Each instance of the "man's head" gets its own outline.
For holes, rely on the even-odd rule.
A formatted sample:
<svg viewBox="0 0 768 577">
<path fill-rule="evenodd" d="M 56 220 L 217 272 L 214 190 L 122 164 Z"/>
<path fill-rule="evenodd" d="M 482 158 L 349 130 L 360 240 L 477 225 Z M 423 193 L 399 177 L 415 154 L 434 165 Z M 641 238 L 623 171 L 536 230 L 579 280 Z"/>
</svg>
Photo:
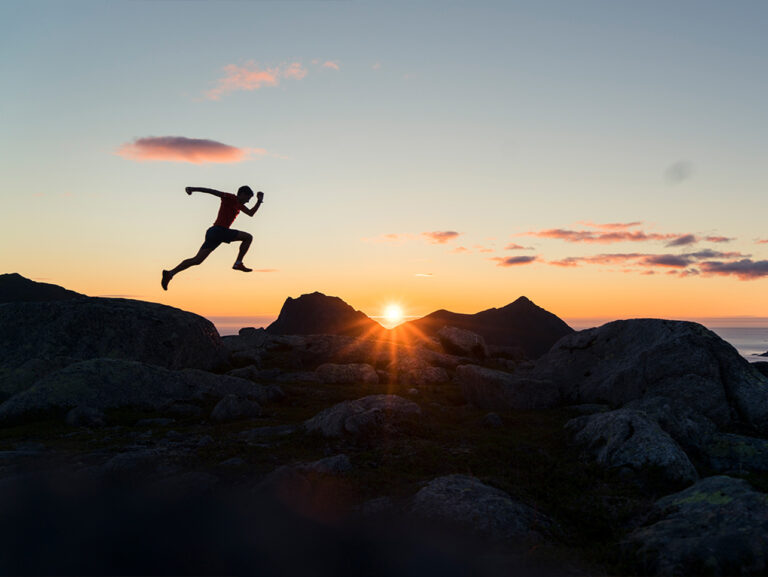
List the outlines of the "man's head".
<svg viewBox="0 0 768 577">
<path fill-rule="evenodd" d="M 244 185 L 238 189 L 237 196 L 241 203 L 245 204 L 252 198 L 254 194 L 252 190 L 249 186 Z"/>
</svg>

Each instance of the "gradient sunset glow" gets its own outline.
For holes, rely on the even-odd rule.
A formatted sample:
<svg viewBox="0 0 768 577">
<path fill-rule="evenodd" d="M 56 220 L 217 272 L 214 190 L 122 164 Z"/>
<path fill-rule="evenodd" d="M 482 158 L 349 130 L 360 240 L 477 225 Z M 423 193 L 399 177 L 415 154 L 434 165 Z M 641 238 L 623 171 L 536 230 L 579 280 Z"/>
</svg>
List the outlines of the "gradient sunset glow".
<svg viewBox="0 0 768 577">
<path fill-rule="evenodd" d="M 316 291 L 338 297 L 388 326 L 441 309 L 470 313 L 505 305 L 523 295 L 564 319 L 768 317 L 768 229 L 762 207 L 766 199 L 764 102 L 768 101 L 768 77 L 761 72 L 768 49 L 766 3 L 666 2 L 308 2 L 8 2 L 0 4 L 4 72 L 1 182 L 3 191 L 1 272 L 15 272 L 93 296 L 116 295 L 163 303 L 211 317 L 275 318 L 286 298 Z M 164 293 L 159 272 L 196 253 L 218 210 L 218 198 L 183 192 L 186 185 L 234 192 L 245 184 L 266 193 L 264 205 L 253 218 L 240 214 L 232 226 L 255 237 L 246 261 L 254 273 L 233 272 L 234 245 L 218 247 L 203 264 L 183 272 Z"/>
</svg>

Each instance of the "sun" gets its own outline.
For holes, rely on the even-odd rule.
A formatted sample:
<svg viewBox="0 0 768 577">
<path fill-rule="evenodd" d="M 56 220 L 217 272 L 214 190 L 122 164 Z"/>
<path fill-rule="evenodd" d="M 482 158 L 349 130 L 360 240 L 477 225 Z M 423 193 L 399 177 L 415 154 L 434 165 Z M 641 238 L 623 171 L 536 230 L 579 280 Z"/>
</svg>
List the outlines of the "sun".
<svg viewBox="0 0 768 577">
<path fill-rule="evenodd" d="M 404 318 L 402 307 L 400 305 L 392 303 L 392 304 L 387 305 L 384 311 L 384 318 L 387 324 L 393 327 L 402 322 Z"/>
</svg>

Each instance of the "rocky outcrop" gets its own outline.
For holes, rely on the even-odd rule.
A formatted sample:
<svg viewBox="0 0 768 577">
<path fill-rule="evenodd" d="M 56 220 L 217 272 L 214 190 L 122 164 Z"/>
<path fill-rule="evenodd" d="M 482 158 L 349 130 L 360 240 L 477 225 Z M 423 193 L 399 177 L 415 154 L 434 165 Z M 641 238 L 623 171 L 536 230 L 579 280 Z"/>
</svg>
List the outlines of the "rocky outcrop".
<svg viewBox="0 0 768 577">
<path fill-rule="evenodd" d="M 579 417 L 566 423 L 566 430 L 571 434 L 574 444 L 582 448 L 586 456 L 606 468 L 622 470 L 643 475 L 653 474 L 672 487 L 688 485 L 699 478 L 695 468 L 682 448 L 653 420 L 641 411 L 626 409 L 619 409 L 614 411 Z"/>
<path fill-rule="evenodd" d="M 16 273 L 0 274 L 0 303 L 19 302 L 34 302 L 67 300 L 81 298 L 87 298 L 83 294 L 75 292 L 53 284 L 32 281 Z"/>
<path fill-rule="evenodd" d="M 530 506 L 516 500 L 506 493 L 483 483 L 475 477 L 455 474 L 437 478 L 431 481 L 414 496 L 411 510 L 416 516 L 467 529 L 482 538 L 498 541 L 522 542 L 530 544 L 542 541 L 556 530 L 556 524 L 550 519 Z"/>
<path fill-rule="evenodd" d="M 508 347 L 520 347 L 529 358 L 535 359 L 547 352 L 558 339 L 574 332 L 569 326 L 555 315 L 539 307 L 525 297 L 521 297 L 512 303 L 502 308 L 493 308 L 474 314 L 461 314 L 443 310 L 439 310 L 424 317 L 401 325 L 392 331 L 396 334 L 421 334 L 434 337 L 445 325 L 474 332 L 483 337 L 487 344 Z"/>
<path fill-rule="evenodd" d="M 610 322 L 600 327 L 579 332 L 561 339 L 550 352 L 538 361 L 533 373 L 536 377 L 551 381 L 560 389 L 564 402 L 575 404 L 588 403 L 605 403 L 616 408 L 647 397 L 662 397 L 677 401 L 709 419 L 719 427 L 740 423 L 756 430 L 768 433 L 768 380 L 751 367 L 734 348 L 711 331 L 696 323 L 649 319 Z"/>
<path fill-rule="evenodd" d="M 461 387 L 462 392 L 466 400 L 479 408 L 488 410 L 549 408 L 557 405 L 560 401 L 560 394 L 558 389 L 551 381 L 541 380 L 526 374 L 518 375 L 474 365 L 463 365 L 456 368 L 455 380 Z"/>
<path fill-rule="evenodd" d="M 316 432 L 325 437 L 339 437 L 347 435 L 354 437 L 373 436 L 381 434 L 396 434 L 414 424 L 421 413 L 421 408 L 415 403 L 395 395 L 372 395 L 355 400 L 342 402 L 321 412 L 304 423 L 307 432 Z"/>
<path fill-rule="evenodd" d="M 197 315 L 159 304 L 123 299 L 101 298 L 82 298 L 78 299 L 44 302 L 21 302 L 0 304 L 0 395 L 9 396 L 30 386 L 39 378 L 71 362 L 95 358 L 108 358 L 139 361 L 171 369 L 195 368 L 209 370 L 221 366 L 226 357 L 219 335 L 211 322 Z"/>
<path fill-rule="evenodd" d="M 295 299 L 289 297 L 285 302 L 276 321 L 267 327 L 266 331 L 271 334 L 282 335 L 297 335 L 328 334 L 354 336 L 373 335 L 383 333 L 385 329 L 363 313 L 354 309 L 338 297 L 330 297 L 318 292 L 314 292 Z"/>
<path fill-rule="evenodd" d="M 768 440 L 740 435 L 725 433 L 716 433 L 702 446 L 701 452 L 710 468 L 720 473 L 768 472 Z"/>
<path fill-rule="evenodd" d="M 140 362 L 114 359 L 93 359 L 76 363 L 40 379 L 32 387 L 15 395 L 0 405 L 0 422 L 16 421 L 41 413 L 62 412 L 81 406 L 99 410 L 130 407 L 154 410 L 160 410 L 178 401 L 203 400 L 209 398 L 221 398 L 229 394 L 250 398 L 257 401 L 269 399 L 270 391 L 247 380 L 191 369 L 180 371 L 174 371 Z"/>
<path fill-rule="evenodd" d="M 768 495 L 755 491 L 746 481 L 723 476 L 704 478 L 686 490 L 658 499 L 648 523 L 630 534 L 625 544 L 628 554 L 635 560 L 638 574 L 655 575 L 764 575 L 768 568 L 765 545 L 768 541 Z"/>
</svg>

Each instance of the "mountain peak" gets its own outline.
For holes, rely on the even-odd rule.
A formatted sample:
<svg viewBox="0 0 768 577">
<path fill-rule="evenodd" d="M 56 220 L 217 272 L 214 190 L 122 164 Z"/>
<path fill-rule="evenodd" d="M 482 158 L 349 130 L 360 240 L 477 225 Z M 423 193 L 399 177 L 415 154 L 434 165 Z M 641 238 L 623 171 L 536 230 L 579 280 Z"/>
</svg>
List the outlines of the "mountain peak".
<svg viewBox="0 0 768 577">
<path fill-rule="evenodd" d="M 315 334 L 336 334 L 352 336 L 361 336 L 365 334 L 379 333 L 385 329 L 361 312 L 354 309 L 339 297 L 331 296 L 316 291 L 296 298 L 287 298 L 276 321 L 267 327 L 266 332 L 273 334 L 296 334 L 300 335 Z"/>
</svg>

